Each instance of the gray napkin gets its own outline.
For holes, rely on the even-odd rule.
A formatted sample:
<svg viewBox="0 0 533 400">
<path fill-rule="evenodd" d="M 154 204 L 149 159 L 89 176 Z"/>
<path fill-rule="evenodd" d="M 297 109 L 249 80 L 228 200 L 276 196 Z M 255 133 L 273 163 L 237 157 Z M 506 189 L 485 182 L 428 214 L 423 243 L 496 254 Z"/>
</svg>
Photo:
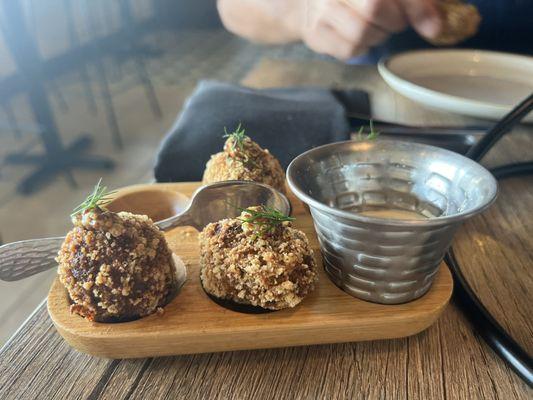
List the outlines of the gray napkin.
<svg viewBox="0 0 533 400">
<path fill-rule="evenodd" d="M 155 177 L 158 182 L 185 181 L 194 181 L 201 180 L 204 168 L 211 155 L 222 150 L 224 127 L 231 132 L 241 123 L 248 135 L 261 146 L 268 149 L 280 162 L 284 168 L 298 155 L 311 148 L 327 143 L 349 139 L 350 127 L 345 115 L 345 108 L 339 99 L 339 91 L 333 92 L 325 88 L 303 87 L 267 89 L 253 89 L 230 84 L 212 81 L 201 81 L 185 104 L 182 112 L 162 143 L 158 154 L 155 169 Z M 352 99 L 354 94 L 368 103 L 366 92 L 350 91 Z"/>
</svg>

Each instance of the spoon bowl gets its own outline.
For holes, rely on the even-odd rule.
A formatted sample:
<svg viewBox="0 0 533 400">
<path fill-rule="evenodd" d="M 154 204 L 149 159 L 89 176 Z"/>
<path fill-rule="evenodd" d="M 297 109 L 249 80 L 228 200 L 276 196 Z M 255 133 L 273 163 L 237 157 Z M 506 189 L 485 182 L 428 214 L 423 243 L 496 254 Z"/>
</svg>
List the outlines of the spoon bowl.
<svg viewBox="0 0 533 400">
<path fill-rule="evenodd" d="M 192 226 L 201 231 L 207 224 L 227 218 L 233 218 L 241 214 L 240 209 L 258 205 L 263 205 L 274 208 L 289 216 L 292 207 L 286 196 L 270 186 L 261 183 L 235 180 L 218 182 L 202 186 L 196 190 L 186 210 L 179 214 L 155 223 L 161 230 L 167 230 L 177 226 Z"/>
<path fill-rule="evenodd" d="M 110 211 L 115 212 L 126 211 L 135 214 L 146 215 L 154 221 L 160 221 L 181 213 L 186 209 L 190 201 L 189 197 L 181 193 L 168 189 L 155 187 L 148 189 L 139 189 L 137 185 L 121 191 L 105 207 Z"/>
</svg>

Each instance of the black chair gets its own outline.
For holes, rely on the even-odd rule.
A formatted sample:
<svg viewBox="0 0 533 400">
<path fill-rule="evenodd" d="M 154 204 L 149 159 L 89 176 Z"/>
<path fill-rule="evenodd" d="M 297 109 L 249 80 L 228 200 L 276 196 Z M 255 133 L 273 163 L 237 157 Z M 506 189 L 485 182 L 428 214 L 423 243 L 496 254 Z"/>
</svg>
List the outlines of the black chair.
<svg viewBox="0 0 533 400">
<path fill-rule="evenodd" d="M 81 62 L 78 68 L 78 73 L 80 81 L 82 84 L 89 111 L 95 116 L 97 112 L 97 105 L 92 87 L 87 65 L 85 62 Z M 76 28 L 72 4 L 72 0 L 63 0 L 64 9 L 66 14 L 67 29 L 69 40 L 69 44 L 71 48 L 76 48 L 80 46 L 80 42 L 78 32 Z"/>
<path fill-rule="evenodd" d="M 27 194 L 34 192 L 50 179 L 58 174 L 64 174 L 72 186 L 77 186 L 70 170 L 75 168 L 84 169 L 98 169 L 109 170 L 114 167 L 113 161 L 107 158 L 84 154 L 93 142 L 88 134 L 84 134 L 68 146 L 64 146 L 58 133 L 54 115 L 43 82 L 47 79 L 43 74 L 43 62 L 34 39 L 28 32 L 22 9 L 19 1 L 5 1 L 1 3 L 4 19 L 1 24 L 7 46 L 15 63 L 28 99 L 30 109 L 39 128 L 39 135 L 45 153 L 39 154 L 15 153 L 7 156 L 5 162 L 12 164 L 26 164 L 33 165 L 37 168 L 20 182 L 17 188 L 20 193 Z"/>
<path fill-rule="evenodd" d="M 154 88 L 147 72 L 144 57 L 159 57 L 161 52 L 139 42 L 139 37 L 134 29 L 135 23 L 129 0 L 120 0 L 119 4 L 120 20 L 120 31 L 114 36 L 114 40 L 109 40 L 106 44 L 105 39 L 100 38 L 99 32 L 103 31 L 102 26 L 102 20 L 96 16 L 97 10 L 95 4 L 89 1 L 85 2 L 84 16 L 86 15 L 88 28 L 92 38 L 90 49 L 97 77 L 97 82 L 105 107 L 106 117 L 112 133 L 113 142 L 117 148 L 123 147 L 123 142 L 110 89 L 108 75 L 103 61 L 108 55 L 112 55 L 115 75 L 120 77 L 122 64 L 133 59 L 136 76 L 143 88 L 153 114 L 159 119 L 163 114 Z M 110 15 L 110 10 L 104 10 L 103 15 Z"/>
</svg>

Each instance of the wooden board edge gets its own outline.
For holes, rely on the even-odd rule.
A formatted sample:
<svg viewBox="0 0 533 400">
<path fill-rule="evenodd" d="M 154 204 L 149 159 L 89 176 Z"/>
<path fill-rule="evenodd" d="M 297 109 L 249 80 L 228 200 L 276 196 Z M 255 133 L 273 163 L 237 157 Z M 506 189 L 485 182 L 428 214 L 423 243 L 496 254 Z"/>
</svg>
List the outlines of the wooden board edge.
<svg viewBox="0 0 533 400">
<path fill-rule="evenodd" d="M 382 323 L 372 324 L 361 327 L 335 325 L 335 329 L 328 325 L 308 327 L 304 325 L 297 328 L 293 328 L 290 334 L 283 333 L 284 342 L 280 342 L 274 331 L 264 336 L 257 333 L 241 332 L 237 334 L 233 332 L 212 332 L 200 336 L 196 333 L 189 333 L 181 335 L 169 334 L 156 334 L 158 341 L 166 341 L 167 345 L 163 351 L 160 346 L 151 347 L 146 345 L 146 338 L 142 336 L 129 337 L 127 346 L 120 347 L 121 338 L 86 335 L 68 328 L 59 321 L 52 302 L 47 302 L 48 311 L 51 319 L 57 331 L 70 346 L 83 353 L 102 358 L 113 359 L 120 359 L 154 357 L 234 351 L 319 345 L 365 341 L 395 339 L 416 335 L 430 327 L 444 311 L 450 300 L 453 290 L 453 284 L 450 284 L 446 299 L 427 312 L 427 318 L 422 319 L 418 318 L 403 319 L 396 321 L 390 321 L 388 330 L 377 330 L 382 334 L 376 335 L 376 327 L 382 328 Z M 448 279 L 452 282 L 451 273 L 446 266 L 445 271 Z M 224 347 L 217 344 L 220 340 L 224 342 Z"/>
</svg>

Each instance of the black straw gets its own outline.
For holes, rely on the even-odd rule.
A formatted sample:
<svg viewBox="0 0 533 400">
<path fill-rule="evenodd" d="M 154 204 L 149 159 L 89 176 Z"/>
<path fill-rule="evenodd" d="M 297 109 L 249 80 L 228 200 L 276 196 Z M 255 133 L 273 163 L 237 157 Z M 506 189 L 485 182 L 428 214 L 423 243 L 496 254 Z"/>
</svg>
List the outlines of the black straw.
<svg viewBox="0 0 533 400">
<path fill-rule="evenodd" d="M 492 316 L 478 298 L 461 271 L 461 267 L 454 254 L 451 246 L 445 257 L 445 261 L 450 268 L 454 279 L 454 289 L 462 309 L 467 315 L 485 341 L 516 373 L 528 386 L 533 387 L 533 361 L 530 355 L 516 342 L 512 338 Z M 487 152 L 493 147 L 495 143 L 525 117 L 533 108 L 533 92 L 502 119 L 475 145 L 469 151 L 466 156 L 476 161 L 480 161 Z M 533 173 L 533 161 L 502 166 L 491 170 L 497 179 L 503 179 L 508 177 L 524 175 Z"/>
<path fill-rule="evenodd" d="M 472 146 L 466 156 L 476 161 L 480 161 L 483 157 L 503 135 L 509 131 L 526 116 L 529 112 L 533 110 L 533 93 L 532 93 L 500 120 L 490 131 L 485 134 L 479 142 Z"/>
</svg>

